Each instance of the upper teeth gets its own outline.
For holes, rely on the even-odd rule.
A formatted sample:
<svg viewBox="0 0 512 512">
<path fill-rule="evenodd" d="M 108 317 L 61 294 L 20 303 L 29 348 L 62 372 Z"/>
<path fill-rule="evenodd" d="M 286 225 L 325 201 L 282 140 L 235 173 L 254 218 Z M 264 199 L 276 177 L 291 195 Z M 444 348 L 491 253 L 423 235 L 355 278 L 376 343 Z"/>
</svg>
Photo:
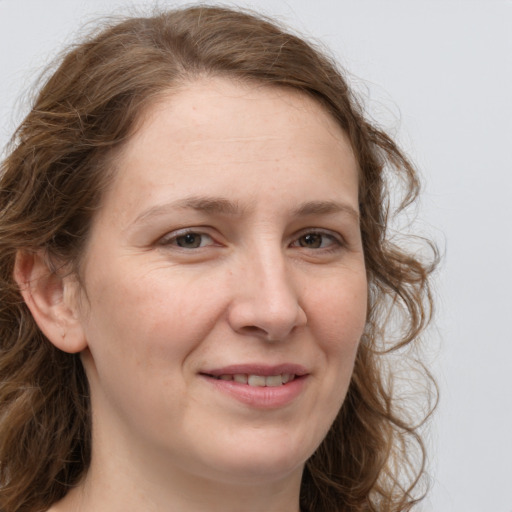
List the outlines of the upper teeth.
<svg viewBox="0 0 512 512">
<path fill-rule="evenodd" d="M 241 383 L 259 387 L 273 387 L 280 386 L 295 379 L 295 374 L 282 374 L 269 376 L 265 376 L 248 374 L 225 374 L 217 377 L 218 379 L 223 380 L 235 381 Z"/>
</svg>

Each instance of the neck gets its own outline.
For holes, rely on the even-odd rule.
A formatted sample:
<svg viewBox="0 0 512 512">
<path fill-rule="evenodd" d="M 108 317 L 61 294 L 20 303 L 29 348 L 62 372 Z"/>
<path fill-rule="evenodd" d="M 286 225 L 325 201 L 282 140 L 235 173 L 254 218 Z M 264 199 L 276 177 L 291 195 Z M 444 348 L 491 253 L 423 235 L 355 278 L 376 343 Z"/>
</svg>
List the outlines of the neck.
<svg viewBox="0 0 512 512">
<path fill-rule="evenodd" d="M 159 463 L 149 468 L 147 463 L 131 461 L 113 456 L 106 458 L 93 456 L 91 466 L 83 481 L 47 512 L 132 512 L 143 510 L 147 512 L 190 512 L 259 512 L 263 510 L 270 512 L 300 512 L 299 497 L 302 468 L 280 478 L 268 478 L 260 477 L 234 481 L 221 476 L 216 480 L 180 471 L 168 464 L 164 469 Z"/>
</svg>

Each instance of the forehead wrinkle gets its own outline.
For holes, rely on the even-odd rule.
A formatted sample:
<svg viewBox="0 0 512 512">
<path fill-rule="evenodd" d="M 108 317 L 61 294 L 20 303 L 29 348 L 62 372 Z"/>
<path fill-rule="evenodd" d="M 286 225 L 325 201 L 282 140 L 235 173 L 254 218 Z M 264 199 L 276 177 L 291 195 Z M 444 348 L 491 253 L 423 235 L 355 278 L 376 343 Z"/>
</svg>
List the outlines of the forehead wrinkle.
<svg viewBox="0 0 512 512">
<path fill-rule="evenodd" d="M 201 145 L 205 142 L 225 143 L 238 142 L 265 142 L 277 140 L 282 140 L 283 136 L 261 135 L 248 135 L 246 136 L 220 137 L 215 136 L 209 137 L 204 136 L 196 139 L 189 142 L 190 145 Z"/>
</svg>

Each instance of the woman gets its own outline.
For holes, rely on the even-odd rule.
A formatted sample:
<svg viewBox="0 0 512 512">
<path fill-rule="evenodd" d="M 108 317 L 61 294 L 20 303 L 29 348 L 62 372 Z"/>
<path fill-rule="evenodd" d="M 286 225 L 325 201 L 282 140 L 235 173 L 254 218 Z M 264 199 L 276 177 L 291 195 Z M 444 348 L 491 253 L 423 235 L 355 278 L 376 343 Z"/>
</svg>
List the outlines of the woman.
<svg viewBox="0 0 512 512">
<path fill-rule="evenodd" d="M 416 420 L 403 413 L 392 391 L 385 353 L 416 342 L 429 317 L 428 276 L 432 268 L 387 240 L 387 185 L 393 174 L 406 184 L 403 207 L 415 198 L 418 186 L 415 171 L 391 139 L 368 122 L 334 64 L 302 40 L 260 17 L 222 8 L 196 7 L 123 21 L 106 29 L 72 49 L 42 88 L 29 114 L 18 130 L 2 167 L 1 196 L 2 299 L 1 340 L 0 507 L 2 511 L 143 510 L 208 511 L 405 511 L 420 499 L 424 460 Z M 402 312 L 400 338 L 389 345 L 387 326 L 395 311 Z"/>
</svg>

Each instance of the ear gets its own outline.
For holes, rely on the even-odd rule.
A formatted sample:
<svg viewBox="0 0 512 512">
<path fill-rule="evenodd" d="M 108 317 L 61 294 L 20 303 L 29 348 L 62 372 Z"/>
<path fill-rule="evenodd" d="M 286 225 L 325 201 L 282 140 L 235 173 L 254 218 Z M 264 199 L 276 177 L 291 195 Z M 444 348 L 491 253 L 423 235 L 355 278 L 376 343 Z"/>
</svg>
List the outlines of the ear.
<svg viewBox="0 0 512 512">
<path fill-rule="evenodd" d="M 78 296 L 79 288 L 76 278 L 72 275 L 62 275 L 57 271 L 51 269 L 44 251 L 32 253 L 18 251 L 15 262 L 14 273 L 14 278 L 18 285 L 24 300 L 30 310 L 35 321 L 45 336 L 59 349 L 69 353 L 81 352 L 87 345 L 78 310 Z"/>
</svg>

